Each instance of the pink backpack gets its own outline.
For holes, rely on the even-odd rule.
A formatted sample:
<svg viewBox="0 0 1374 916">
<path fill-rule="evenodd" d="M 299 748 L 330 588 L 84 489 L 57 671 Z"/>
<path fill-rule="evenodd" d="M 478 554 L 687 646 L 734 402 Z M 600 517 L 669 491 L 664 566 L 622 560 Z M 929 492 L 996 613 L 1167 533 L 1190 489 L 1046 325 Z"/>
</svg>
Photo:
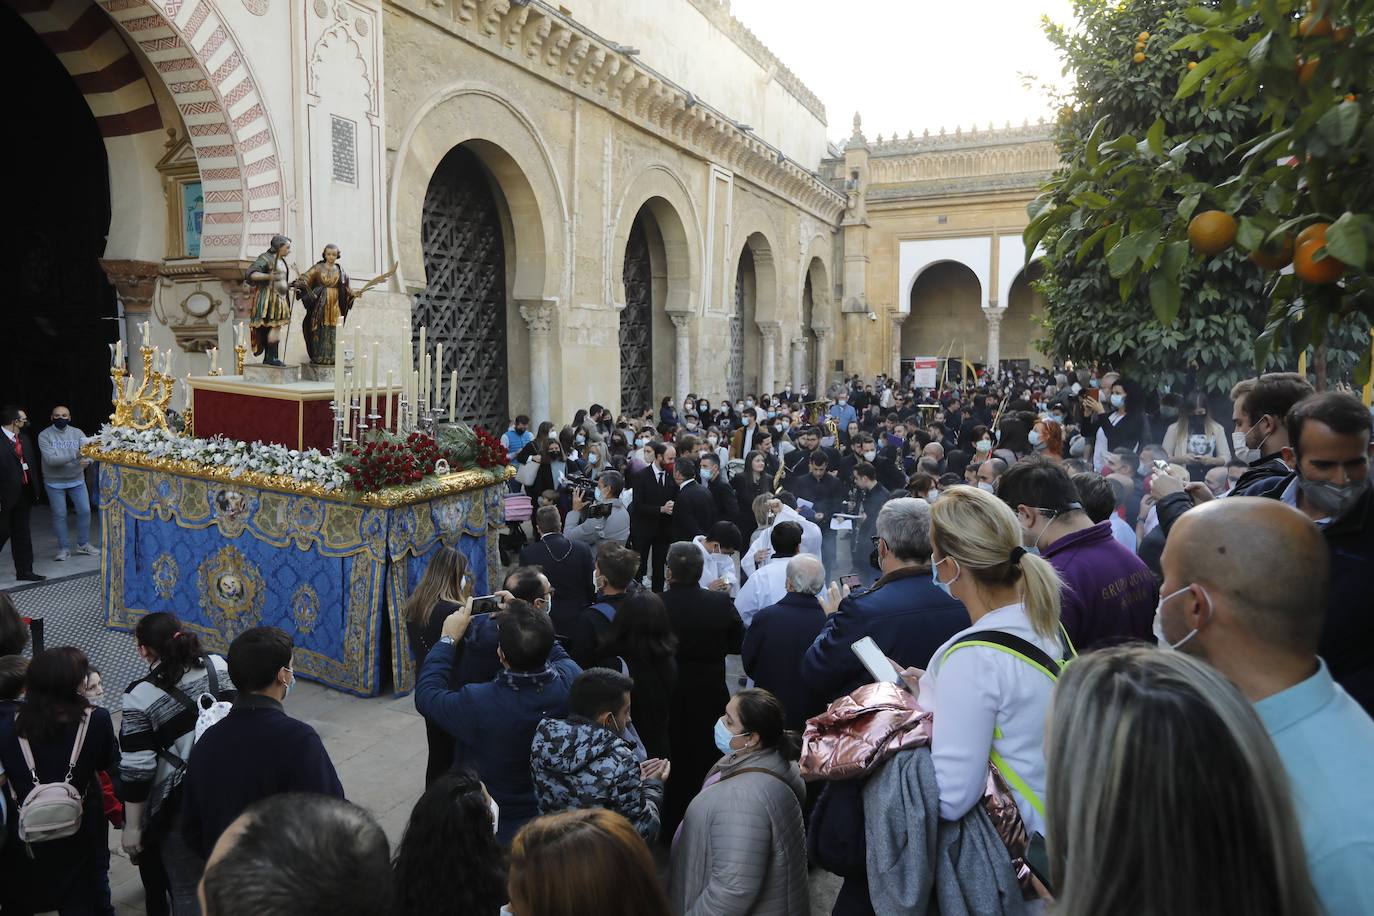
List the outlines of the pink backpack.
<svg viewBox="0 0 1374 916">
<path fill-rule="evenodd" d="M 86 737 L 92 710 L 88 707 L 84 713 L 76 734 L 67 772 L 62 782 L 40 782 L 30 744 L 24 736 L 18 739 L 24 759 L 30 771 L 33 786 L 21 803 L 18 813 L 18 838 L 25 843 L 41 842 L 69 837 L 77 833 L 81 827 L 83 816 L 83 798 L 81 793 L 72 783 L 75 767 Z"/>
</svg>

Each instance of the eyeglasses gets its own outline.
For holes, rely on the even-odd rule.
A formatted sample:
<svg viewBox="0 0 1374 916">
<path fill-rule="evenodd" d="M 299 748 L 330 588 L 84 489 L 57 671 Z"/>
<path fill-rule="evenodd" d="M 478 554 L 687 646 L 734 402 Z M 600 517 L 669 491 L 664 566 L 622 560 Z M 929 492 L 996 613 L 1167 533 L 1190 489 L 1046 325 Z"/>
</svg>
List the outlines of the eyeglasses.
<svg viewBox="0 0 1374 916">
<path fill-rule="evenodd" d="M 872 545 L 876 548 L 881 540 L 882 540 L 882 536 L 873 535 L 871 538 Z"/>
</svg>

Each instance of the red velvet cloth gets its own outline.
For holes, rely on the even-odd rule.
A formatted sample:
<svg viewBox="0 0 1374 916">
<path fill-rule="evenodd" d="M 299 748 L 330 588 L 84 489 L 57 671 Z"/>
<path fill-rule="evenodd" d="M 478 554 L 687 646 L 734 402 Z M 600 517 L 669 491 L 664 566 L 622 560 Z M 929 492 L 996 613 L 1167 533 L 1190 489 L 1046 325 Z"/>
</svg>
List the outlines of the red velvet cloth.
<svg viewBox="0 0 1374 916">
<path fill-rule="evenodd" d="M 321 396 L 300 400 L 266 396 L 247 390 L 230 392 L 196 387 L 194 394 L 194 433 L 203 438 L 217 435 L 248 442 L 259 441 L 284 445 L 291 448 L 328 450 L 332 446 L 333 424 L 330 392 L 321 392 Z M 393 420 L 395 419 L 399 395 L 393 395 Z M 385 417 L 384 405 L 378 407 L 378 413 Z"/>
</svg>

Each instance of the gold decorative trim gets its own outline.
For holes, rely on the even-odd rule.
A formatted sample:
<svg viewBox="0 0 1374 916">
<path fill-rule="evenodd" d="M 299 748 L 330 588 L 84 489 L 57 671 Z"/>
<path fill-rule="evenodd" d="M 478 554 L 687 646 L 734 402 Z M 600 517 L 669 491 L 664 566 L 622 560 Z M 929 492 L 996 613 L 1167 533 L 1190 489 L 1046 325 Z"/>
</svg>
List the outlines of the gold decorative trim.
<svg viewBox="0 0 1374 916">
<path fill-rule="evenodd" d="M 361 494 L 350 490 L 327 490 L 321 485 L 297 481 L 289 477 L 248 471 L 235 472 L 230 468 L 206 466 L 195 462 L 153 457 L 126 450 L 103 451 L 95 442 L 82 447 L 81 454 L 93 460 L 123 466 L 175 474 L 210 481 L 242 484 L 263 489 L 308 496 L 375 508 L 394 508 L 484 488 L 507 480 L 514 475 L 514 469 L 509 467 L 494 470 L 472 469 L 437 477 L 426 478 L 417 484 L 393 487 L 374 493 Z"/>
</svg>

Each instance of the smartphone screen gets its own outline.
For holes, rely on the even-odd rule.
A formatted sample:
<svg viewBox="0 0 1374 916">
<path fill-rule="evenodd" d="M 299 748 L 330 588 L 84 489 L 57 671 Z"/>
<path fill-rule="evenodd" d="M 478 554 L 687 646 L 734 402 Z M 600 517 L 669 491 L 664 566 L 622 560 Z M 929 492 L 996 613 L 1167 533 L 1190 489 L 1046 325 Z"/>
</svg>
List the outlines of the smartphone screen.
<svg viewBox="0 0 1374 916">
<path fill-rule="evenodd" d="M 892 683 L 906 690 L 905 684 L 897 671 L 871 637 L 865 637 L 852 644 L 852 650 L 868 671 L 875 681 Z"/>
<path fill-rule="evenodd" d="M 840 578 L 840 583 L 852 589 L 861 586 L 861 578 L 856 574 L 851 574 Z"/>
<path fill-rule="evenodd" d="M 1030 839 L 1025 857 L 1026 864 L 1034 875 L 1045 887 L 1048 892 L 1053 893 L 1053 888 L 1050 881 L 1049 857 L 1045 837 L 1038 833 L 1033 833 Z"/>
<path fill-rule="evenodd" d="M 496 596 L 492 595 L 486 596 L 475 596 L 472 600 L 472 612 L 473 616 L 485 614 L 490 614 L 496 612 L 499 608 Z"/>
</svg>

